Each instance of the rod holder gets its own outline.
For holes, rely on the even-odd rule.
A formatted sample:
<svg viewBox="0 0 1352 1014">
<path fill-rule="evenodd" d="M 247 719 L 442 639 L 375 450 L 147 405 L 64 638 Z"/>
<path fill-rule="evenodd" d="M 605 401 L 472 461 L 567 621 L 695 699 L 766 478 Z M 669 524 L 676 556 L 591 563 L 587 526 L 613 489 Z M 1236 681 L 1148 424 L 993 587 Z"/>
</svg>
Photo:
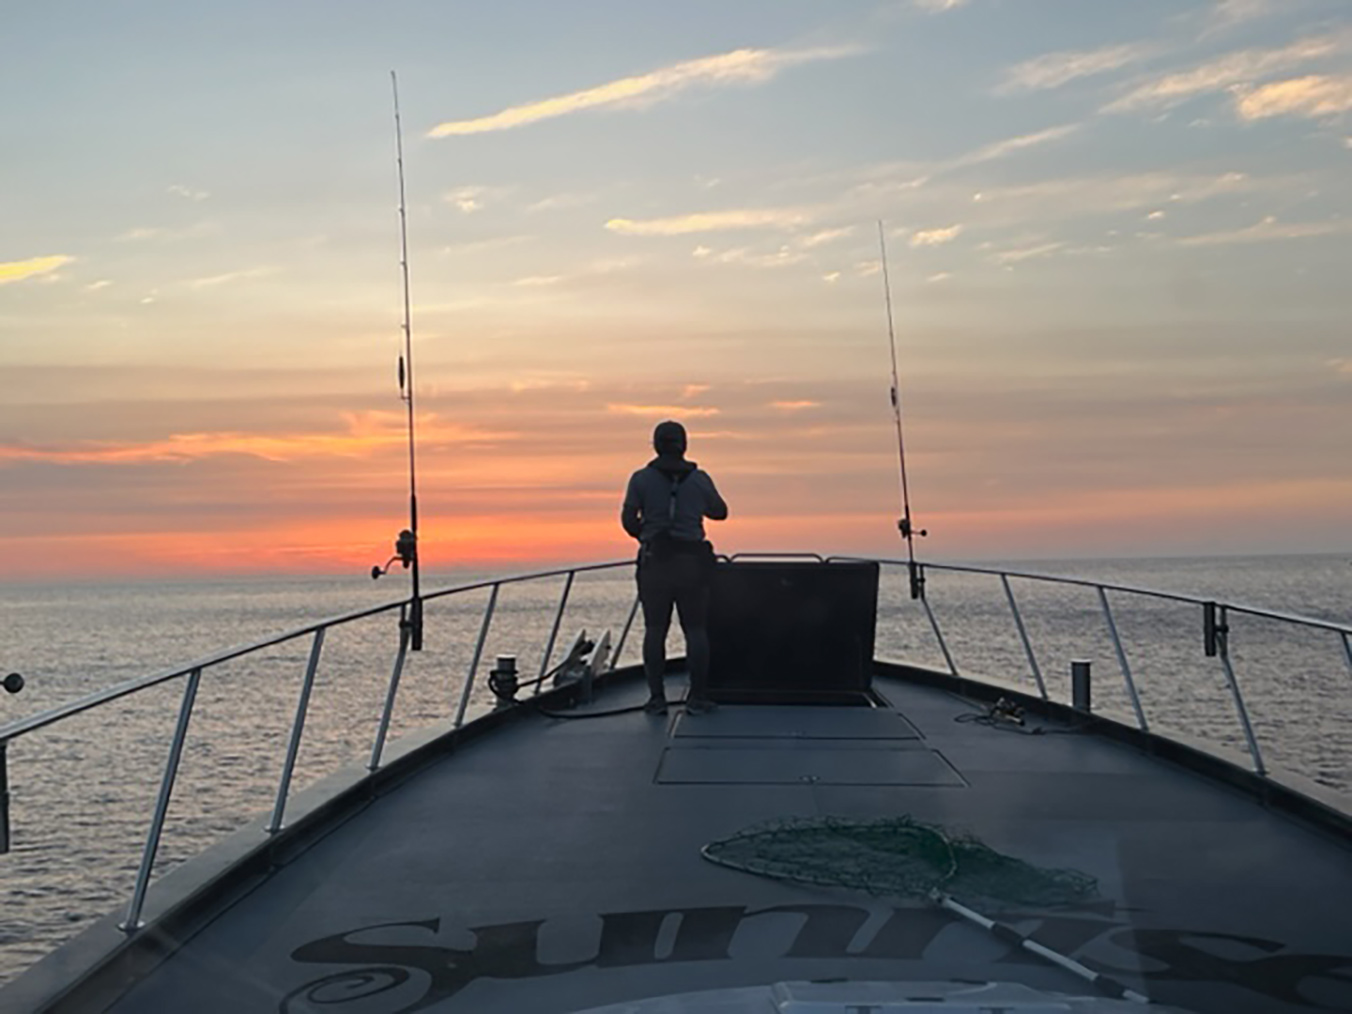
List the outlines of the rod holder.
<svg viewBox="0 0 1352 1014">
<path fill-rule="evenodd" d="M 1091 662 L 1087 660 L 1072 660 L 1071 665 L 1072 699 L 1072 706 L 1076 710 L 1088 713 L 1092 711 L 1092 695 Z"/>
<path fill-rule="evenodd" d="M 1229 631 L 1226 608 L 1214 602 L 1204 602 L 1203 607 L 1204 635 L 1204 648 L 1206 657 L 1216 657 L 1224 653 L 1225 649 L 1224 641 Z"/>
</svg>

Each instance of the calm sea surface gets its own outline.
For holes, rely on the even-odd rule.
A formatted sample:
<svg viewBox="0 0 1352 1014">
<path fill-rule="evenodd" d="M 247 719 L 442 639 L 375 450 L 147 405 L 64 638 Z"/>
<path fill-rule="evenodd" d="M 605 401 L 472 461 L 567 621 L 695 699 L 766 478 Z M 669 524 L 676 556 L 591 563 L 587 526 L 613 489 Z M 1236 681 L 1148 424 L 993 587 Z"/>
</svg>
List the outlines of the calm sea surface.
<svg viewBox="0 0 1352 1014">
<path fill-rule="evenodd" d="M 126 907 L 182 696 L 183 681 L 174 681 L 17 740 L 7 750 L 13 851 L 0 858 L 0 983 L 101 915 Z M 0 695 L 0 724 L 54 707 L 107 687 L 333 615 L 388 602 L 407 588 L 396 575 L 378 584 L 356 578 L 264 579 L 187 583 L 0 586 L 0 672 L 22 671 L 29 685 L 19 696 Z M 270 809 L 311 644 L 308 635 L 204 671 L 155 873 L 156 877 Z M 1338 635 L 1242 615 L 1230 617 L 1234 668 L 1268 767 L 1297 774 L 1340 792 L 1352 791 L 1352 674 Z M 1247 748 L 1219 660 L 1202 655 L 1201 607 L 1112 591 L 1109 600 L 1147 719 L 1154 731 L 1180 733 L 1234 753 Z M 1009 568 L 1185 594 L 1352 624 L 1352 557 L 1284 557 L 1016 563 Z M 328 632 L 292 789 L 369 757 L 399 638 L 395 611 Z M 1011 584 L 1051 697 L 1068 699 L 1070 659 L 1094 662 L 1096 709 L 1130 722 L 1135 717 L 1097 594 L 1093 589 L 1014 580 Z M 928 597 L 959 672 L 1034 690 L 1031 668 L 998 577 L 929 572 Z M 489 595 L 481 589 L 428 603 L 426 651 L 408 656 L 392 721 L 391 738 L 450 718 L 460 699 Z M 516 654 L 524 675 L 537 673 L 564 583 L 560 577 L 503 587 L 470 700 L 471 716 L 492 706 L 482 680 L 495 654 Z M 924 612 L 908 599 L 901 569 L 884 570 L 876 654 L 940 668 L 947 665 Z M 624 569 L 578 575 L 558 637 L 556 659 L 580 628 L 619 635 L 633 601 L 632 573 Z M 427 582 L 430 591 L 470 583 L 477 574 Z M 636 661 L 639 629 L 634 630 L 620 662 Z"/>
</svg>

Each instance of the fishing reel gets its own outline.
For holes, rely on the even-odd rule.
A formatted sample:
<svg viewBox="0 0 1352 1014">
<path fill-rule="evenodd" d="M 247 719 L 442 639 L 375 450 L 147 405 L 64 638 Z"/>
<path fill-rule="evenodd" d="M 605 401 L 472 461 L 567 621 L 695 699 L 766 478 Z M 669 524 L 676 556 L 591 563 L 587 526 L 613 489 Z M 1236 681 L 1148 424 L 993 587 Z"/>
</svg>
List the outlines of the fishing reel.
<svg viewBox="0 0 1352 1014">
<path fill-rule="evenodd" d="M 382 567 L 378 565 L 372 567 L 371 576 L 374 581 L 387 574 L 396 562 L 400 562 L 403 568 L 407 569 L 415 562 L 417 549 L 416 544 L 416 537 L 412 531 L 406 529 L 400 532 L 395 544 L 395 555 Z"/>
<path fill-rule="evenodd" d="M 910 540 L 915 535 L 922 537 L 927 537 L 928 531 L 924 529 L 914 531 L 909 515 L 898 521 L 898 528 L 903 538 Z"/>
</svg>

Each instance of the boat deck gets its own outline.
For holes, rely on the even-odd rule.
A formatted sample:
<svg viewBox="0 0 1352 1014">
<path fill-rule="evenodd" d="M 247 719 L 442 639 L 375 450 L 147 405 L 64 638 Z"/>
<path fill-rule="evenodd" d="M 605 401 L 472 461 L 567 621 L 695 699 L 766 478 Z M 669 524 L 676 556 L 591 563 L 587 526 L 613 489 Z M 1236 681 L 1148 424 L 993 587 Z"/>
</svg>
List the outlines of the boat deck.
<svg viewBox="0 0 1352 1014">
<path fill-rule="evenodd" d="M 574 722 L 530 714 L 463 745 L 362 809 L 231 906 L 109 1007 L 110 1012 L 413 1011 L 549 1014 L 668 993 L 792 980 L 1002 980 L 1078 995 L 1093 994 L 1091 985 L 918 898 L 880 898 L 849 889 L 807 886 L 740 873 L 702 859 L 700 847 L 760 821 L 794 816 L 911 817 L 969 833 L 1000 852 L 1042 867 L 1073 868 L 1098 878 L 1099 899 L 1076 906 L 987 912 L 1161 1002 L 1205 1014 L 1352 1009 L 1352 859 L 1346 846 L 1270 811 L 1250 797 L 1125 746 L 1037 718 L 1050 734 L 1020 735 L 957 718 L 981 709 L 945 691 L 880 677 L 875 686 L 890 708 L 727 706 L 708 716 L 626 714 Z M 608 688 L 593 707 L 610 708 L 642 701 L 642 686 L 632 679 Z"/>
</svg>

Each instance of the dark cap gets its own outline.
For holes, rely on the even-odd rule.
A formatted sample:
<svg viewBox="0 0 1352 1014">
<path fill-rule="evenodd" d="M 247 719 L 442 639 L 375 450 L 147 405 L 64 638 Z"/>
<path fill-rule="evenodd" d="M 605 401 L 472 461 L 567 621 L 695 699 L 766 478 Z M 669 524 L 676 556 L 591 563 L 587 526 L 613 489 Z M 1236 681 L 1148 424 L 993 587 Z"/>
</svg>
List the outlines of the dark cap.
<svg viewBox="0 0 1352 1014">
<path fill-rule="evenodd" d="M 656 453 L 684 453 L 687 447 L 687 436 L 685 428 L 678 422 L 671 420 L 660 422 L 655 428 L 653 434 L 653 445 Z"/>
</svg>

